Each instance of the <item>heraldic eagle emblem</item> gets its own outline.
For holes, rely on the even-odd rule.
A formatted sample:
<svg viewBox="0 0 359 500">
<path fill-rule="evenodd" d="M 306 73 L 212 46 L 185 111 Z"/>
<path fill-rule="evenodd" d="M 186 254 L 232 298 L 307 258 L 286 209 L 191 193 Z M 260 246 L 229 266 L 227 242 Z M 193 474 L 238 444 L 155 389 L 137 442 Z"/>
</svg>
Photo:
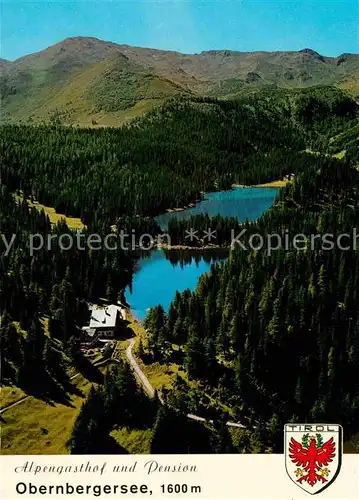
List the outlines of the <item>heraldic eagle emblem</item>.
<svg viewBox="0 0 359 500">
<path fill-rule="evenodd" d="M 293 482 L 309 493 L 313 494 L 318 493 L 331 484 L 339 473 L 341 462 L 341 427 L 337 425 L 297 424 L 287 424 L 285 427 L 286 441 L 286 464 L 287 472 Z"/>
</svg>

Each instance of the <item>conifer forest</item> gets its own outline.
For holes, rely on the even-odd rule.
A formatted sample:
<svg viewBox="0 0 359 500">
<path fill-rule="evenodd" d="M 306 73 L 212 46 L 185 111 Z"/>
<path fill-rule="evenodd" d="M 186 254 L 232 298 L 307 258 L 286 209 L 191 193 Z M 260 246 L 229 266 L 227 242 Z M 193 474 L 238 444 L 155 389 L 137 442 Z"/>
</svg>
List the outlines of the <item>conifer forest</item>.
<svg viewBox="0 0 359 500">
<path fill-rule="evenodd" d="M 345 442 L 352 442 L 359 433 L 359 104 L 351 94 L 333 86 L 322 85 L 298 89 L 267 86 L 229 98 L 201 97 L 187 94 L 173 97 L 120 127 L 80 127 L 57 123 L 7 123 L 1 125 L 0 165 L 1 169 L 0 209 L 1 213 L 0 293 L 1 315 L 1 385 L 7 400 L 2 402 L 3 445 L 2 452 L 26 454 L 25 442 L 13 437 L 16 430 L 32 443 L 54 439 L 45 421 L 32 432 L 21 420 L 21 407 L 42 404 L 71 411 L 70 426 L 61 436 L 60 452 L 73 454 L 136 453 L 283 453 L 283 425 L 288 422 L 322 422 L 342 424 Z M 168 235 L 176 249 L 157 247 L 175 266 L 204 258 L 211 263 L 194 288 L 175 292 L 167 308 L 159 303 L 140 320 L 132 310 L 130 293 L 144 252 L 139 248 L 78 247 L 62 248 L 55 242 L 68 238 L 117 235 L 123 230 L 130 234 Z M 206 194 L 267 184 L 283 181 L 273 205 L 255 220 L 197 213 L 186 219 L 175 218 L 175 210 L 198 205 Z M 83 346 L 84 326 L 90 322 L 89 305 L 119 304 L 127 313 L 110 351 L 92 348 L 92 358 Z M 253 235 L 266 241 L 274 234 L 305 240 L 301 248 L 279 246 L 274 250 L 252 248 Z M 217 232 L 215 249 L 201 241 L 185 241 L 189 229 L 204 230 L 210 227 Z M 142 387 L 125 356 L 129 342 L 134 342 L 133 354 L 151 387 Z M 170 210 L 173 215 L 166 229 L 159 225 L 158 216 Z M 240 244 L 231 244 L 233 234 L 245 232 Z M 225 256 L 214 263 L 209 255 L 222 250 Z M 203 417 L 204 423 L 188 418 L 189 414 Z M 11 409 L 12 404 L 23 398 L 24 402 Z M 37 453 L 48 453 L 43 444 Z M 230 427 L 230 422 L 240 423 L 242 427 Z M 319 236 L 312 235 L 328 235 L 324 244 Z M 39 241 L 51 242 L 40 247 Z M 151 291 L 151 280 L 145 286 Z"/>
</svg>

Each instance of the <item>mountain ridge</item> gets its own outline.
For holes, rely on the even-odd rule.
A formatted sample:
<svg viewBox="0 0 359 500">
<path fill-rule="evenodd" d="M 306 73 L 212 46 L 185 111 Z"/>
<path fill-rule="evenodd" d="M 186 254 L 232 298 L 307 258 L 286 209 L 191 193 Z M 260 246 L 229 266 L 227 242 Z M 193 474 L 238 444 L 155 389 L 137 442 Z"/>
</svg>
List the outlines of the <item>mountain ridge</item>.
<svg viewBox="0 0 359 500">
<path fill-rule="evenodd" d="M 3 121 L 50 121 L 56 117 L 68 123 L 115 125 L 140 114 L 168 98 L 179 97 L 187 94 L 223 98 L 231 98 L 258 87 L 269 86 L 288 88 L 298 88 L 316 85 L 335 85 L 354 92 L 359 92 L 359 54 L 344 53 L 336 57 L 323 56 L 309 47 L 298 51 L 265 51 L 245 52 L 226 50 L 210 50 L 195 54 L 186 54 L 175 51 L 138 47 L 101 40 L 94 37 L 79 37 L 67 38 L 40 51 L 20 57 L 14 61 L 0 60 L 1 74 L 0 86 L 3 111 Z M 111 61 L 116 60 L 115 78 L 103 73 L 105 64 L 110 72 Z M 105 89 L 109 90 L 112 97 L 112 105 L 98 97 L 105 94 Z M 91 86 L 90 77 L 95 84 Z M 122 61 L 120 69 L 118 60 Z"/>
<path fill-rule="evenodd" d="M 0 58 L 0 61 L 5 61 L 11 63 L 15 63 L 27 57 L 42 53 L 53 48 L 77 42 L 92 42 L 115 47 L 130 47 L 134 49 L 139 49 L 183 55 L 184 56 L 196 56 L 206 54 L 217 54 L 221 53 L 242 54 L 283 54 L 306 53 L 311 55 L 315 55 L 334 60 L 343 56 L 354 55 L 359 55 L 352 52 L 345 52 L 335 56 L 328 56 L 321 54 L 312 48 L 306 47 L 302 49 L 296 50 L 273 51 L 267 50 L 241 51 L 226 48 L 220 49 L 216 49 L 204 50 L 200 52 L 183 52 L 175 50 L 169 50 L 165 49 L 125 44 L 120 44 L 116 42 L 108 41 L 96 37 L 84 36 L 75 36 L 71 37 L 67 37 L 64 39 L 32 53 L 26 54 L 15 59 L 11 60 L 4 58 Z"/>
</svg>

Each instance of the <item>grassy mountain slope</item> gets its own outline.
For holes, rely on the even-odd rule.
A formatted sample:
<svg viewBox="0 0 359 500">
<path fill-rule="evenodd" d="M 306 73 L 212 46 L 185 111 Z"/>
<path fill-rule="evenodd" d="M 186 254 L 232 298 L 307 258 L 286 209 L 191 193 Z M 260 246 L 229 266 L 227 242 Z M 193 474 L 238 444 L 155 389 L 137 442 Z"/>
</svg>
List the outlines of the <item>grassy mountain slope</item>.
<svg viewBox="0 0 359 500">
<path fill-rule="evenodd" d="M 198 90 L 214 90 L 218 84 L 234 79 L 243 84 L 273 84 L 292 87 L 334 83 L 348 77 L 359 76 L 359 56 L 354 54 L 344 54 L 336 58 L 325 57 L 308 48 L 298 52 L 240 52 L 224 50 L 214 50 L 192 55 L 181 54 L 176 52 L 121 46 L 121 51 L 131 59 L 154 70 L 159 74 L 166 75 L 189 86 Z"/>
<path fill-rule="evenodd" d="M 76 37 L 67 39 L 44 50 L 21 58 L 13 62 L 0 60 L 1 78 L 2 115 L 4 121 L 46 121 L 56 118 L 68 123 L 113 125 L 138 115 L 170 97 L 188 94 L 197 94 L 229 98 L 266 86 L 292 88 L 326 84 L 335 84 L 356 93 L 359 79 L 359 55 L 345 54 L 335 58 L 325 57 L 310 49 L 294 52 L 260 52 L 246 53 L 223 50 L 203 52 L 199 54 L 183 54 L 176 52 L 134 47 L 102 41 L 95 38 Z"/>
<path fill-rule="evenodd" d="M 158 102 L 169 97 L 187 95 L 187 91 L 169 80 L 151 73 L 139 66 L 130 62 L 127 57 L 119 53 L 112 53 L 110 57 L 100 62 L 89 64 L 80 70 L 69 67 L 58 82 L 53 77 L 54 67 L 49 68 L 50 74 L 45 73 L 48 79 L 47 84 L 30 82 L 25 82 L 19 92 L 15 92 L 5 100 L 5 112 L 7 117 L 18 119 L 24 118 L 30 121 L 61 121 L 68 123 L 111 125 L 141 114 Z"/>
</svg>

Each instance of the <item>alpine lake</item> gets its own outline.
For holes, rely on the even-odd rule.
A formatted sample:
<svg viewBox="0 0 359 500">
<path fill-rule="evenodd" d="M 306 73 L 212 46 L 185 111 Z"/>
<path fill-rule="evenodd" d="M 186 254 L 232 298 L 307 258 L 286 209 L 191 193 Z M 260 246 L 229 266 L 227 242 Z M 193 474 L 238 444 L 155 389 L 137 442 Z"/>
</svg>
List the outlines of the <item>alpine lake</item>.
<svg viewBox="0 0 359 500">
<path fill-rule="evenodd" d="M 144 319 L 149 309 L 160 304 L 166 312 L 177 291 L 181 292 L 187 289 L 193 291 L 196 287 L 200 276 L 209 271 L 212 266 L 224 261 L 228 257 L 229 249 L 180 250 L 176 249 L 167 250 L 158 248 L 147 252 L 137 261 L 136 268 L 131 285 L 127 287 L 125 294 L 134 316 L 140 320 Z M 225 217 L 235 217 L 240 221 L 255 221 L 273 205 L 280 188 L 266 187 L 236 187 L 231 190 L 205 193 L 204 200 L 199 202 L 195 206 L 182 211 L 170 212 L 157 216 L 156 219 L 161 228 L 165 231 L 169 220 L 174 217 L 183 220 L 197 214 L 207 214 L 211 217 L 218 215 Z"/>
</svg>

